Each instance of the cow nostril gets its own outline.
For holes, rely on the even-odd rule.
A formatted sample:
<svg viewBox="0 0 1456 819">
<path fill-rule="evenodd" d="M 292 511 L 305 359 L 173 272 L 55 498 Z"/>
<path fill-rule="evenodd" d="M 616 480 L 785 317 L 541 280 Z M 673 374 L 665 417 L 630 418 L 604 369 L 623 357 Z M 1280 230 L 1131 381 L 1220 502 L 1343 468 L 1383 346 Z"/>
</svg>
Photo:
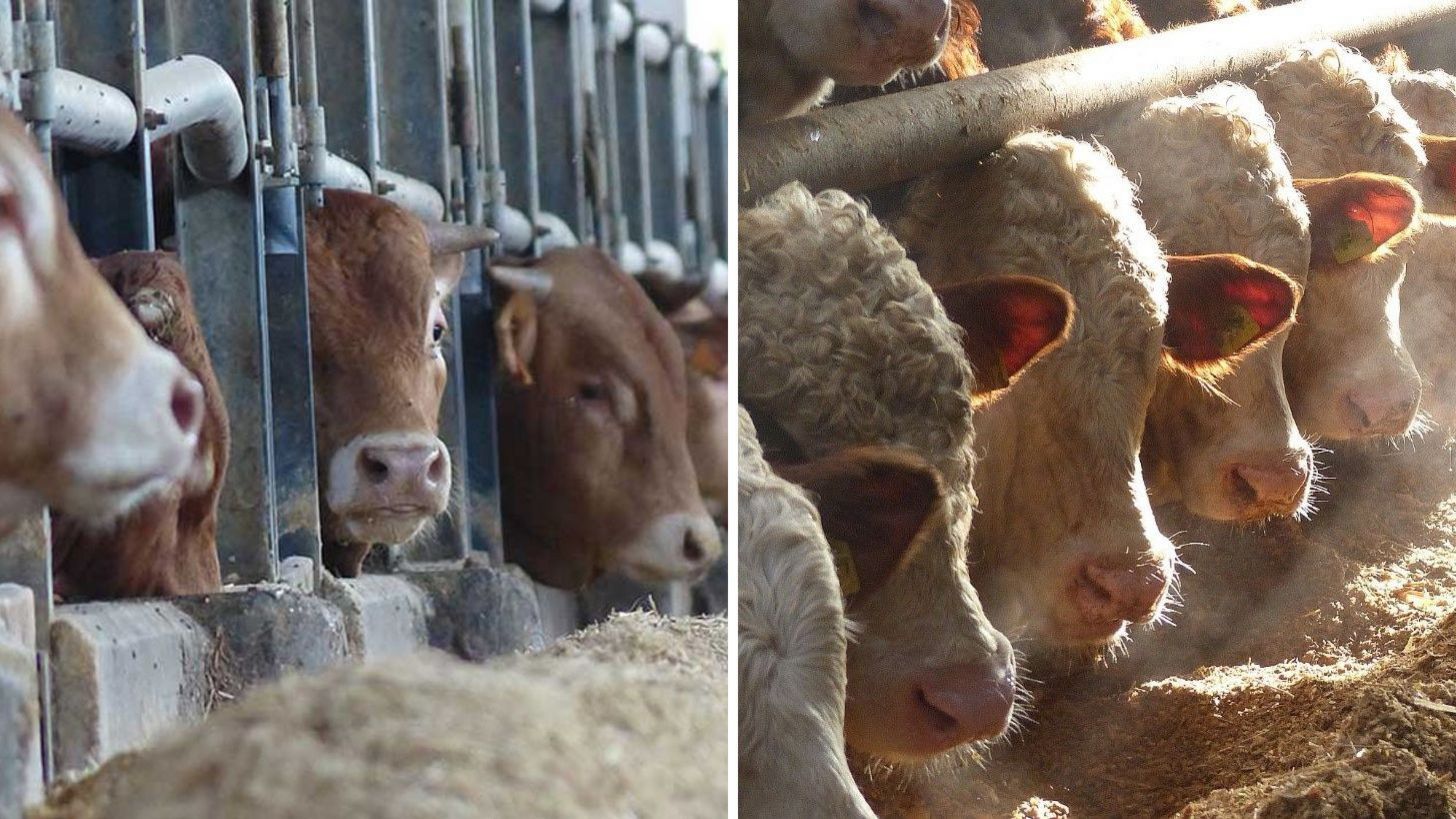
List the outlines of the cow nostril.
<svg viewBox="0 0 1456 819">
<path fill-rule="evenodd" d="M 1356 430 L 1366 430 L 1371 428 L 1372 424 L 1372 420 L 1367 412 L 1355 398 L 1352 394 L 1346 394 L 1345 399 L 1347 407 L 1350 411 L 1352 419 L 1355 423 Z"/>
<path fill-rule="evenodd" d="M 696 533 L 690 530 L 684 535 L 683 556 L 689 564 L 696 564 L 703 560 L 705 556 L 705 551 Z"/>
<path fill-rule="evenodd" d="M 174 385 L 170 401 L 170 411 L 180 430 L 186 435 L 196 434 L 200 426 L 202 412 L 201 407 L 202 403 L 201 386 L 193 379 L 188 377 L 180 380 Z"/>
<path fill-rule="evenodd" d="M 389 465 L 369 452 L 361 452 L 359 464 L 361 473 L 371 483 L 375 485 L 383 484 L 388 480 L 390 472 Z"/>
<path fill-rule="evenodd" d="M 1244 475 L 1243 470 L 1237 466 L 1230 471 L 1230 479 L 1235 496 L 1241 504 L 1247 506 L 1255 504 L 1259 501 L 1259 492 Z"/>
<path fill-rule="evenodd" d="M 427 466 L 426 473 L 428 480 L 433 483 L 439 483 L 444 480 L 446 469 L 445 460 L 437 450 L 430 460 Z"/>
</svg>

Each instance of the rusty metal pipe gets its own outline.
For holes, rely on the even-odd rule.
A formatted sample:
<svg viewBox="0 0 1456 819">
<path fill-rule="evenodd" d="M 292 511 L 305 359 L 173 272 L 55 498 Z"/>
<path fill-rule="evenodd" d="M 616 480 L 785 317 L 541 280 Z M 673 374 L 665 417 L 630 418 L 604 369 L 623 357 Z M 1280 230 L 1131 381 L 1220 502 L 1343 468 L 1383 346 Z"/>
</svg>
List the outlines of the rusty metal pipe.
<svg viewBox="0 0 1456 819">
<path fill-rule="evenodd" d="M 740 201 L 748 205 L 795 179 L 815 190 L 834 188 L 861 191 L 908 180 L 951 164 L 974 160 L 995 150 L 1013 135 L 1035 128 L 1069 128 L 1123 103 L 1192 91 L 1209 83 L 1257 70 L 1280 59 L 1290 48 L 1312 40 L 1332 39 L 1355 46 L 1401 37 L 1456 14 L 1456 0 L 1385 0 L 1379 4 L 1352 0 L 1305 0 L 1297 3 L 1000 70 L 991 73 L 822 110 L 743 132 L 740 144 Z"/>
</svg>

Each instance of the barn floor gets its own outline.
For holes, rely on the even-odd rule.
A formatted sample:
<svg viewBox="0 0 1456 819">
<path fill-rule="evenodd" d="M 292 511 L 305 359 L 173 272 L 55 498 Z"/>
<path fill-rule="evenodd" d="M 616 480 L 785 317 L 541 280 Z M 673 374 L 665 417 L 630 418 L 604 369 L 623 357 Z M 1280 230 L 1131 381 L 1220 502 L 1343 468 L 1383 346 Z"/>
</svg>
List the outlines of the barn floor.
<svg viewBox="0 0 1456 819">
<path fill-rule="evenodd" d="M 985 769 L 935 778 L 901 808 L 934 816 L 1101 817 L 1265 817 L 1448 816 L 1456 812 L 1456 507 L 1456 447 L 1430 438 L 1398 450 L 1323 457 L 1329 493 L 1322 512 L 1305 525 L 1281 524 L 1243 533 L 1168 516 L 1163 531 L 1176 532 L 1184 550 L 1183 608 L 1172 627 L 1136 634 L 1127 654 L 1104 668 L 1068 674 L 1065 661 L 1035 664 L 1035 720 L 1014 743 L 993 749 Z"/>
</svg>

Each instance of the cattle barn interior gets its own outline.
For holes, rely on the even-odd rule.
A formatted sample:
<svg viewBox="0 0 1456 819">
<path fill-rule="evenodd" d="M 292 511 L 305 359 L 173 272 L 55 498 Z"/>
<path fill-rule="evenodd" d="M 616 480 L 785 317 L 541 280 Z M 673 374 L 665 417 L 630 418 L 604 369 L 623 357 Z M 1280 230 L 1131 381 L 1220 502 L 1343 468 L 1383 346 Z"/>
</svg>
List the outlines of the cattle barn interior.
<svg viewBox="0 0 1456 819">
<path fill-rule="evenodd" d="M 1449 427 L 1434 424 L 1396 442 L 1316 446 L 1325 483 L 1313 517 L 1242 525 L 1213 523 L 1172 507 L 1157 510 L 1158 526 L 1179 545 L 1179 603 L 1167 622 L 1134 629 L 1129 641 L 1095 658 L 1048 651 L 1025 669 L 1033 707 L 1011 735 L 966 759 L 905 766 L 849 755 L 859 786 L 880 816 L 1066 817 L 1451 816 L 1456 799 L 1456 533 L 1456 449 Z M 949 166 L 986 157 L 1016 135 L 1041 128 L 1088 136 L 1100 118 L 1124 105 L 1198 91 L 1222 79 L 1247 83 L 1302 43 L 1334 39 L 1374 60 L 1389 43 L 1406 49 L 1414 69 L 1456 70 L 1456 4 L 1445 0 L 1375 3 L 1306 0 L 1262 3 L 1265 9 L 965 77 L 834 105 L 742 130 L 739 202 L 748 209 L 794 180 L 814 191 L 837 188 L 868 198 L 872 209 L 902 193 L 898 186 Z"/>
<path fill-rule="evenodd" d="M 536 645 L 620 609 L 644 606 L 675 614 L 722 612 L 726 605 L 726 570 L 719 566 L 702 585 L 644 585 L 610 575 L 578 594 L 539 587 L 504 559 L 497 440 L 495 314 L 487 266 L 491 257 L 525 257 L 579 244 L 602 247 L 631 275 L 648 270 L 695 291 L 726 292 L 728 83 L 718 57 L 687 40 L 686 0 L 0 0 L 0 93 L 25 121 L 55 175 L 76 233 L 93 259 L 126 250 L 174 249 L 190 272 L 193 296 L 231 422 L 231 452 L 216 519 L 223 591 L 174 601 L 53 602 L 50 516 L 38 514 L 0 541 L 0 645 L 6 648 L 1 700 L 31 715 L 31 729 L 0 728 L 0 817 L 17 816 L 51 784 L 146 743 L 170 726 L 196 721 L 252 684 L 290 671 L 400 654 L 431 644 L 473 660 Z M 326 187 L 377 193 L 424 219 L 493 227 L 499 238 L 489 250 L 469 252 L 459 289 L 444 304 L 452 335 L 444 350 L 449 375 L 439 425 L 456 476 L 447 511 L 429 536 L 371 555 L 364 576 L 339 581 L 323 571 L 306 264 L 305 214 L 322 203 Z M 24 754 L 11 753 L 16 736 L 29 737 Z"/>
</svg>

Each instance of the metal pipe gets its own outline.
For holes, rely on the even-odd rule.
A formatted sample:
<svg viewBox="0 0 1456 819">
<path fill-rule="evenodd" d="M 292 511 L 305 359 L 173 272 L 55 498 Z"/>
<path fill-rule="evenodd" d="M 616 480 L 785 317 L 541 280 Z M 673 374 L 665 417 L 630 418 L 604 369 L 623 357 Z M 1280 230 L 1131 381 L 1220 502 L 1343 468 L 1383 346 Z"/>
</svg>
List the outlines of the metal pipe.
<svg viewBox="0 0 1456 819">
<path fill-rule="evenodd" d="M 525 115 L 523 124 L 525 149 L 527 157 L 526 178 L 523 182 L 526 187 L 526 214 L 533 224 L 538 224 L 541 216 L 540 185 L 538 168 L 540 155 L 536 119 L 535 65 L 531 10 L 532 0 L 521 0 L 521 24 L 518 33 L 522 58 L 521 67 L 521 90 Z M 542 248 L 534 248 L 545 252 Z"/>
<path fill-rule="evenodd" d="M 377 168 L 382 159 L 381 139 L 380 135 L 378 89 L 379 84 L 378 69 L 377 26 L 374 0 L 362 0 L 363 4 L 365 76 L 365 101 L 367 153 L 365 169 L 372 180 L 376 179 Z"/>
<path fill-rule="evenodd" d="M 971 161 L 997 149 L 1015 134 L 1041 127 L 1065 128 L 1131 101 L 1179 93 L 1267 66 L 1298 44 L 1319 39 L 1335 39 L 1355 46 L 1400 37 L 1456 13 L 1456 0 L 1389 0 L 1379 3 L 1357 3 L 1340 0 L 1305 1 L 1004 69 L 969 78 L 826 109 L 743 132 L 740 147 L 740 201 L 748 205 L 795 179 L 815 190 L 834 187 L 857 191 L 905 181 L 954 163 Z"/>
<path fill-rule="evenodd" d="M 54 83 L 54 75 L 56 68 L 56 45 L 54 25 L 49 13 L 45 0 L 25 0 L 26 40 L 29 59 L 28 77 L 34 89 L 24 109 L 25 118 L 31 125 L 32 133 L 48 169 L 51 165 L 52 127 L 56 109 Z"/>
<path fill-rule="evenodd" d="M 470 5 L 458 0 L 450 6 L 450 43 L 452 55 L 451 96 L 453 131 L 460 151 L 461 177 L 465 222 L 471 224 L 481 224 L 484 219 L 484 197 L 480 143 L 477 74 L 474 61 L 473 22 Z"/>
<path fill-rule="evenodd" d="M 305 188 L 305 202 L 310 207 L 322 207 L 323 175 L 327 159 L 327 134 L 325 109 L 321 106 L 317 66 L 316 25 L 313 0 L 295 0 L 297 43 L 297 91 L 299 108 L 303 123 L 303 142 L 300 163 L 301 178 Z"/>
<path fill-rule="evenodd" d="M 445 200 L 440 191 L 426 182 L 380 167 L 377 171 L 380 195 L 423 218 L 441 220 L 445 214 Z M 331 153 L 326 153 L 320 176 L 320 185 L 325 188 L 347 189 L 363 192 L 374 192 L 375 186 L 371 183 L 367 172 L 350 161 Z"/>
<path fill-rule="evenodd" d="M 554 213 L 543 211 L 538 214 L 536 221 L 536 232 L 538 248 L 538 252 L 543 254 L 552 250 L 574 247 L 580 243 L 567 221 Z"/>
<path fill-rule="evenodd" d="M 81 74 L 62 69 L 52 71 L 54 118 L 52 125 L 52 139 L 69 148 L 93 155 L 115 153 L 127 147 L 136 138 L 138 121 L 135 105 L 125 92 Z M 28 111 L 37 86 L 33 80 L 28 79 L 21 82 L 20 98 Z"/>
<path fill-rule="evenodd" d="M 494 226 L 500 235 L 499 249 L 509 254 L 516 255 L 528 254 L 536 237 L 536 231 L 525 214 L 517 209 L 501 203 L 499 210 L 495 215 L 496 220 Z"/>
<path fill-rule="evenodd" d="M 296 179 L 298 168 L 298 154 L 295 143 L 289 46 L 288 0 L 266 0 L 258 6 L 261 63 L 259 69 L 267 83 L 266 108 L 266 119 L 269 124 L 268 136 L 272 149 L 272 174 L 274 178 L 291 182 Z"/>
<path fill-rule="evenodd" d="M 0 78 L 6 85 L 4 96 L 0 98 L 0 103 L 13 110 L 18 108 L 20 103 L 18 96 L 13 93 L 17 82 L 15 54 L 15 29 L 12 17 L 12 0 L 0 0 Z"/>
<path fill-rule="evenodd" d="M 196 55 L 185 55 L 146 70 L 145 79 L 145 123 L 155 140 L 180 132 L 184 159 L 192 174 L 208 185 L 223 185 L 235 179 L 245 168 L 249 159 L 249 142 L 242 98 L 227 71 L 211 59 Z"/>
</svg>

